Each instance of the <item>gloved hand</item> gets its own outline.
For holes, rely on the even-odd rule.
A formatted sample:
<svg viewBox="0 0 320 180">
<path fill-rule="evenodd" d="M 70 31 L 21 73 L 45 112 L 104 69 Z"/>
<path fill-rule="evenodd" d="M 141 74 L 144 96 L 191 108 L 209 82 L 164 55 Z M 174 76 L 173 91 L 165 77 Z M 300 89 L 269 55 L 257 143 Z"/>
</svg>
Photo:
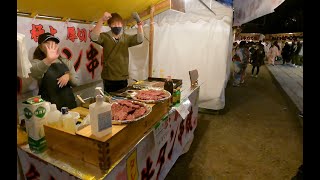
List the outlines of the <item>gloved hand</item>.
<svg viewBox="0 0 320 180">
<path fill-rule="evenodd" d="M 141 22 L 141 20 L 137 12 L 133 12 L 132 15 L 133 19 L 136 19 L 134 20 L 138 23 L 137 24 Z"/>
</svg>

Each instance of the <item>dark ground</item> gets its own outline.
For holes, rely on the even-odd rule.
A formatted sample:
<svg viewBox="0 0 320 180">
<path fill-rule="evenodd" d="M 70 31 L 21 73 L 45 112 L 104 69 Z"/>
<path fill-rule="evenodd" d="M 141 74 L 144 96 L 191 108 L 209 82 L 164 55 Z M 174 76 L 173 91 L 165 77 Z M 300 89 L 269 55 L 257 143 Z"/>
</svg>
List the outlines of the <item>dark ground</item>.
<svg viewBox="0 0 320 180">
<path fill-rule="evenodd" d="M 194 139 L 189 151 L 185 154 L 179 157 L 176 163 L 167 176 L 165 180 L 177 180 L 181 179 L 186 180 L 190 179 L 201 180 L 290 180 L 296 173 L 303 160 L 303 130 L 298 118 L 296 108 L 284 93 L 274 81 L 271 75 L 265 66 L 261 66 L 259 77 L 256 79 L 249 76 L 252 66 L 248 66 L 246 81 L 242 87 L 232 87 L 229 81 L 225 94 L 226 102 L 225 109 L 226 113 L 218 115 L 199 113 L 197 126 Z"/>
</svg>

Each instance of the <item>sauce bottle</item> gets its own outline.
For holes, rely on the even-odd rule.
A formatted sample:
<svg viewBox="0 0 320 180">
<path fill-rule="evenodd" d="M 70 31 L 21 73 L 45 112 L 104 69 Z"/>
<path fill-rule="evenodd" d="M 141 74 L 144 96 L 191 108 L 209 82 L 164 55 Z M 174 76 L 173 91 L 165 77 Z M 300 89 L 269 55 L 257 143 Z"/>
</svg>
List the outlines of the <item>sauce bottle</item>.
<svg viewBox="0 0 320 180">
<path fill-rule="evenodd" d="M 93 135 L 100 138 L 109 134 L 112 132 L 112 121 L 111 108 L 111 104 L 104 101 L 104 97 L 103 96 L 99 94 L 100 95 L 96 95 L 96 102 L 89 105 L 90 122 L 91 126 L 91 131 Z"/>
<path fill-rule="evenodd" d="M 173 94 L 173 82 L 171 78 L 171 76 L 168 76 L 165 81 L 164 88 L 166 90 L 171 93 L 172 96 Z"/>
<path fill-rule="evenodd" d="M 61 118 L 60 118 L 63 123 L 63 128 L 64 130 L 69 132 L 71 133 L 75 133 L 76 131 L 76 122 L 75 122 L 73 117 L 72 116 L 69 112 L 69 111 L 68 107 L 62 107 L 61 110 L 61 114 L 62 112 Z"/>
</svg>

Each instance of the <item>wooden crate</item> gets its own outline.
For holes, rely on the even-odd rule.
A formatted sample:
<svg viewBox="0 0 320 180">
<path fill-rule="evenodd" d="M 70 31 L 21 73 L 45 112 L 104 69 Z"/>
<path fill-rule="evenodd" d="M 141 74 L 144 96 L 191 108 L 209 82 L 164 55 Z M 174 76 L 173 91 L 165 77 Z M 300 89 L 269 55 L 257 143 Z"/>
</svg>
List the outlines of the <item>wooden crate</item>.
<svg viewBox="0 0 320 180">
<path fill-rule="evenodd" d="M 107 170 L 116 162 L 126 155 L 130 149 L 134 147 L 137 142 L 143 137 L 145 133 L 169 111 L 169 102 L 167 99 L 166 101 L 153 105 L 151 113 L 147 116 L 139 121 L 123 125 L 112 125 L 112 133 L 102 138 L 98 138 L 91 134 L 91 126 L 89 125 L 80 130 L 75 134 L 70 133 L 60 129 L 45 125 L 44 127 L 46 140 L 47 140 L 48 147 L 53 153 L 57 151 L 94 165 L 98 167 L 103 171 Z M 71 110 L 78 112 L 84 117 L 86 110 L 88 114 L 88 109 L 79 107 Z"/>
</svg>

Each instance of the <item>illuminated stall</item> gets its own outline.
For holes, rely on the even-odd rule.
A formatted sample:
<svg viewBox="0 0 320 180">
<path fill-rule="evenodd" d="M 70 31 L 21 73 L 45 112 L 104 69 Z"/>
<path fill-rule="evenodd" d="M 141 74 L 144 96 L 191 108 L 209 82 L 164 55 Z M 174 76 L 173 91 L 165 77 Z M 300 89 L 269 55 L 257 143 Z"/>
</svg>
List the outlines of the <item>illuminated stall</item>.
<svg viewBox="0 0 320 180">
<path fill-rule="evenodd" d="M 32 54 L 38 43 L 38 36 L 47 31 L 61 39 L 59 52 L 61 56 L 73 62 L 74 67 L 80 78 L 80 86 L 74 88 L 74 94 L 81 96 L 84 100 L 88 100 L 92 97 L 97 86 L 102 87 L 102 81 L 100 75 L 102 68 L 102 48 L 89 40 L 89 32 L 105 11 L 112 12 L 118 12 L 126 21 L 126 33 L 130 34 L 136 31 L 135 23 L 131 16 L 131 12 L 138 12 L 144 23 L 145 40 L 143 44 L 129 49 L 130 59 L 129 71 L 130 75 L 130 88 L 139 82 L 154 81 L 163 82 L 164 78 L 171 75 L 175 84 L 175 92 L 181 92 L 180 103 L 172 104 L 175 94 L 159 102 L 147 103 L 148 110 L 144 117 L 127 124 L 112 124 L 112 134 L 100 139 L 93 136 L 89 125 L 77 130 L 76 133 L 69 133 L 59 129 L 44 125 L 44 131 L 48 149 L 41 153 L 36 153 L 30 150 L 24 123 L 32 113 L 27 113 L 22 105 L 26 100 L 37 95 L 38 91 L 38 86 L 35 80 L 30 77 L 17 76 L 21 85 L 17 95 L 18 115 L 18 162 L 19 176 L 27 179 L 39 177 L 43 179 L 132 179 L 140 178 L 160 179 L 164 178 L 180 155 L 187 152 L 193 140 L 193 134 L 197 124 L 198 110 L 200 106 L 211 109 L 222 109 L 224 105 L 224 91 L 228 79 L 229 69 L 228 53 L 232 38 L 232 9 L 229 5 L 213 2 L 210 8 L 207 2 L 174 0 L 132 1 L 119 2 L 115 1 L 92 2 L 80 1 L 54 1 L 55 6 L 48 8 L 47 2 L 37 0 L 33 4 L 23 1 L 18 1 L 17 32 L 24 35 L 24 45 L 27 52 L 28 59 L 32 59 Z M 199 42 L 197 48 L 192 43 L 195 39 L 190 36 L 196 32 L 205 38 L 209 34 L 202 34 L 209 29 L 213 30 L 209 35 L 216 39 L 209 44 L 204 41 Z M 82 122 L 88 117 L 89 111 L 79 99 L 78 107 L 70 110 L 79 113 Z M 188 36 L 190 43 L 179 41 Z M 211 50 L 205 54 L 201 51 L 204 47 Z M 110 27 L 104 26 L 102 31 L 108 31 Z M 126 97 L 116 94 L 113 98 Z M 180 40 L 173 43 L 174 36 Z M 172 46 L 165 45 L 171 40 Z M 198 60 L 195 55 L 203 55 Z M 197 82 L 189 81 L 194 79 L 193 73 Z M 43 108 L 40 114 L 44 112 Z"/>
</svg>

